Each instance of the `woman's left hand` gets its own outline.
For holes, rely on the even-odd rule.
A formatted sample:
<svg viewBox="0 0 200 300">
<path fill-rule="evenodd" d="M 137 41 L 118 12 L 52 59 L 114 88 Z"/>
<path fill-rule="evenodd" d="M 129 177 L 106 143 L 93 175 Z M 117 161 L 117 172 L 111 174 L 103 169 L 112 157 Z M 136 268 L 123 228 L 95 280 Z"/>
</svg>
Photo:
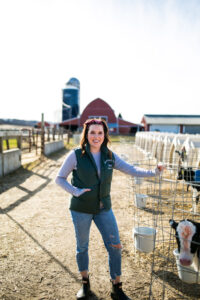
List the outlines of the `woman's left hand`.
<svg viewBox="0 0 200 300">
<path fill-rule="evenodd" d="M 160 173 L 162 173 L 166 168 L 164 164 L 162 163 L 158 163 L 157 168 Z"/>
</svg>

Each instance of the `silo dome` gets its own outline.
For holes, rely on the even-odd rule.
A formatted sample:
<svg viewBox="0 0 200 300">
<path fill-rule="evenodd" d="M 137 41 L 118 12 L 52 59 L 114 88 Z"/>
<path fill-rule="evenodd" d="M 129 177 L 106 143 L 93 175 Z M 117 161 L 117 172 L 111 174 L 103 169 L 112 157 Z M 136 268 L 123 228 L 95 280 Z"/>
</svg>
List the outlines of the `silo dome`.
<svg viewBox="0 0 200 300">
<path fill-rule="evenodd" d="M 77 117 L 79 114 L 79 110 L 80 104 L 79 106 L 80 92 L 80 83 L 78 79 L 76 78 L 70 78 L 70 79 L 66 84 L 63 90 L 62 117 L 62 121 Z"/>
<path fill-rule="evenodd" d="M 71 78 L 70 79 L 67 83 L 66 85 L 71 85 L 77 87 L 79 90 L 80 88 L 80 83 L 78 79 L 73 77 Z"/>
</svg>

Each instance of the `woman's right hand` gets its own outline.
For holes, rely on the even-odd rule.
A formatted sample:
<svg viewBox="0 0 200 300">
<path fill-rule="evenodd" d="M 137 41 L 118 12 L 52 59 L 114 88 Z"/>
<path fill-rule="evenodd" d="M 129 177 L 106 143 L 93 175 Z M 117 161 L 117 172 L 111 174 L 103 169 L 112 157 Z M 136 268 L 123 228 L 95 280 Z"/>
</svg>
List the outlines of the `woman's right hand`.
<svg viewBox="0 0 200 300">
<path fill-rule="evenodd" d="M 75 188 L 74 193 L 73 191 L 73 196 L 78 197 L 85 193 L 86 192 L 88 192 L 92 190 L 88 188 L 81 189 L 79 188 Z"/>
</svg>

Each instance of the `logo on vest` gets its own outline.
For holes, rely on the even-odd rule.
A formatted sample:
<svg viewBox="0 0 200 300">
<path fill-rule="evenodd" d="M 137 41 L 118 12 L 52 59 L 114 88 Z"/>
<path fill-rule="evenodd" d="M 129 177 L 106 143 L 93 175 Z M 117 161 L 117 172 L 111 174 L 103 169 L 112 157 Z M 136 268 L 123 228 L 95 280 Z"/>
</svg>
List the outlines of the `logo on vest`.
<svg viewBox="0 0 200 300">
<path fill-rule="evenodd" d="M 104 163 L 107 167 L 109 169 L 113 169 L 113 160 L 109 159 L 108 158 L 105 162 L 104 160 Z"/>
</svg>

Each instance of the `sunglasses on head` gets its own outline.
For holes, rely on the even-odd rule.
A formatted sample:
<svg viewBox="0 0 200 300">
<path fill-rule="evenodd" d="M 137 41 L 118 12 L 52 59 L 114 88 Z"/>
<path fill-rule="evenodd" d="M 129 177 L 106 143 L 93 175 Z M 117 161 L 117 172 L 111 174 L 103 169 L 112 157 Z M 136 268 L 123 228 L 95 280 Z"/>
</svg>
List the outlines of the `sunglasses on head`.
<svg viewBox="0 0 200 300">
<path fill-rule="evenodd" d="M 103 125 L 103 121 L 101 120 L 96 120 L 92 119 L 87 121 L 84 123 L 87 125 L 97 124 L 98 125 Z"/>
</svg>

